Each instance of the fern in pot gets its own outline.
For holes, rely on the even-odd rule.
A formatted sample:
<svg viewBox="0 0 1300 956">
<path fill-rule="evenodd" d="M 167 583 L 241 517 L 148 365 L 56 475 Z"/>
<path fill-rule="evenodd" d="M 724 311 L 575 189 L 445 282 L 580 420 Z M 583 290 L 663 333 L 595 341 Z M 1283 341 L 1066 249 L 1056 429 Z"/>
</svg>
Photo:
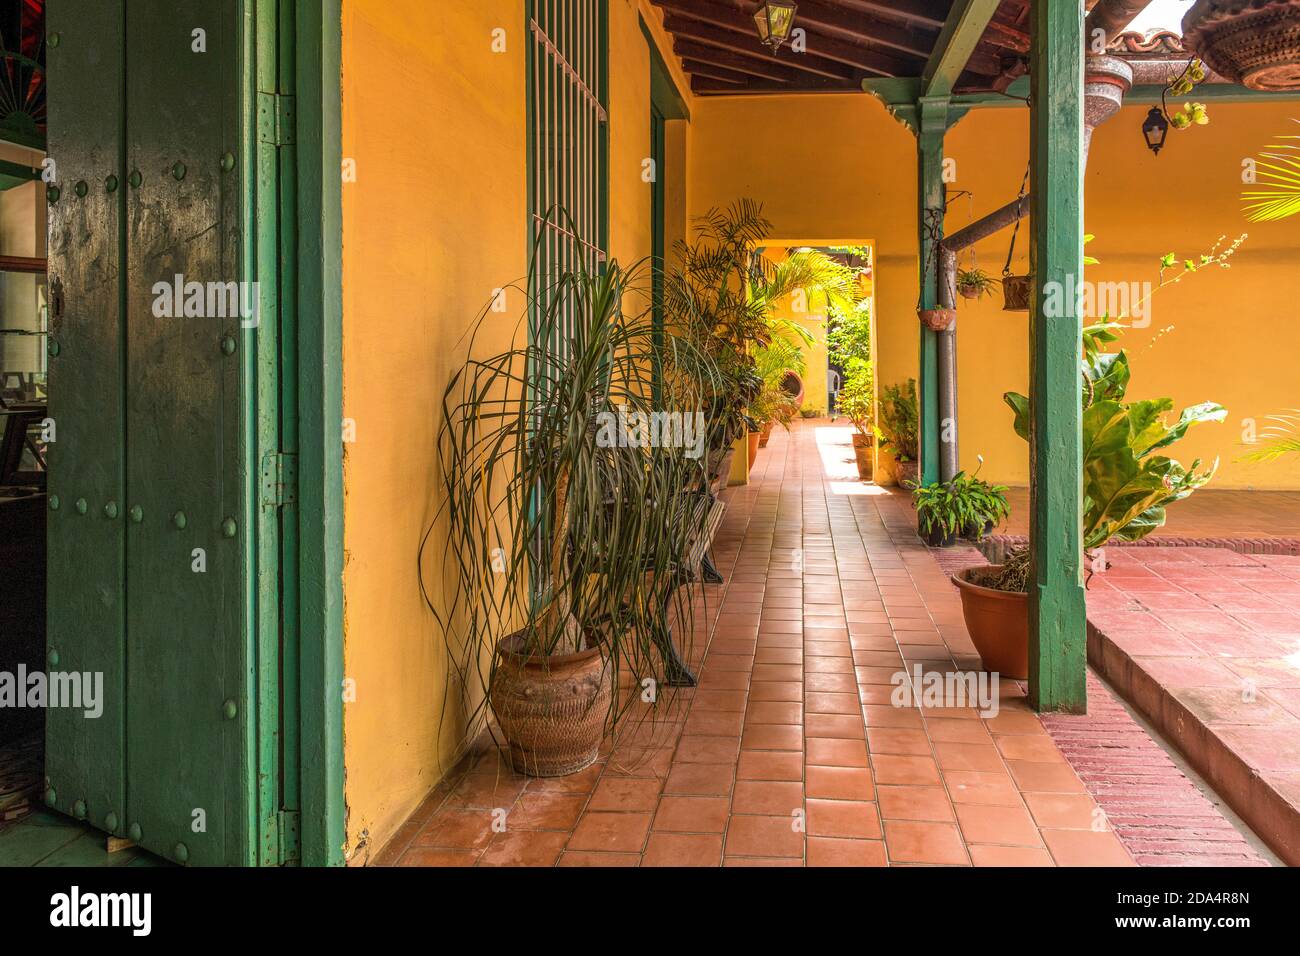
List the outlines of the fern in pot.
<svg viewBox="0 0 1300 956">
<path fill-rule="evenodd" d="M 596 760 L 601 742 L 629 715 L 646 713 L 639 701 L 644 687 L 668 688 L 683 665 L 666 622 L 674 613 L 687 640 L 692 631 L 690 591 L 677 588 L 689 571 L 680 566 L 704 520 L 705 475 L 703 394 L 717 385 L 716 368 L 689 343 L 657 327 L 649 310 L 630 305 L 650 301 L 640 265 L 628 270 L 611 261 L 598 275 L 580 267 L 557 273 L 539 269 L 535 250 L 527 288 L 510 287 L 528 301 L 511 347 L 482 358 L 474 345 L 491 313 L 485 309 L 468 337 L 467 359 L 446 387 L 438 436 L 442 503 L 421 544 L 420 584 L 442 637 L 456 678 L 444 694 L 443 719 L 463 717 L 469 735 L 477 734 L 491 713 L 517 771 L 548 777 L 577 771 Z"/>
</svg>

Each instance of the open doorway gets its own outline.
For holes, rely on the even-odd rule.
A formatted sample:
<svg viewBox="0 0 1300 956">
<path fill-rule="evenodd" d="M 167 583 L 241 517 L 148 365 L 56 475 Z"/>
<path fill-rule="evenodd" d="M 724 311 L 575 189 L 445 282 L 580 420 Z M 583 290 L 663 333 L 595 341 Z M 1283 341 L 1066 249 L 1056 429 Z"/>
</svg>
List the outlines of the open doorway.
<svg viewBox="0 0 1300 956">
<path fill-rule="evenodd" d="M 780 299 L 772 315 L 785 361 L 770 363 L 787 398 L 794 402 L 798 419 L 833 432 L 826 447 L 843 461 L 832 463 L 838 474 L 869 482 L 875 480 L 875 427 L 877 400 L 875 374 L 875 253 L 873 241 L 803 241 L 769 240 L 760 252 L 769 262 L 780 263 L 801 255 L 822 256 L 846 272 L 853 294 L 848 298 L 812 284 Z"/>
<path fill-rule="evenodd" d="M 0 701 L 0 826 L 25 816 L 39 802 L 43 765 L 44 709 L 23 706 L 12 685 L 44 666 L 46 586 L 46 452 L 51 433 L 48 411 L 46 192 L 41 177 L 45 155 L 45 53 L 44 0 L 27 0 L 0 4 L 0 95 L 5 107 L 0 120 L 0 674 L 10 675 L 10 694 Z"/>
</svg>

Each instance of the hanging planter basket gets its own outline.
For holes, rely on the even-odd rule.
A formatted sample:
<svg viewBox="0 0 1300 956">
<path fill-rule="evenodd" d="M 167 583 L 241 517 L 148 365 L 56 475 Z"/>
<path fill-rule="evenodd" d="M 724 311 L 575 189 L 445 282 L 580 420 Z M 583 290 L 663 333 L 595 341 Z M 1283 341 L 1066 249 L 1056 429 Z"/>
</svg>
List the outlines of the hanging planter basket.
<svg viewBox="0 0 1300 956">
<path fill-rule="evenodd" d="M 1223 77 L 1252 89 L 1264 91 L 1300 90 L 1300 0 L 1199 0 L 1183 18 L 1185 47 L 1199 56 L 1207 66 Z"/>
<path fill-rule="evenodd" d="M 1033 279 L 1031 275 L 1018 276 L 1009 274 L 1003 276 L 1004 311 L 1013 312 L 1029 312 L 1032 298 Z"/>
<path fill-rule="evenodd" d="M 982 290 L 980 286 L 972 284 L 958 284 L 957 289 L 959 295 L 968 300 L 975 300 L 981 297 Z"/>
<path fill-rule="evenodd" d="M 918 310 L 918 316 L 922 325 L 927 329 L 937 332 L 947 331 L 955 326 L 957 314 L 956 309 L 937 308 L 935 309 L 924 309 Z"/>
</svg>

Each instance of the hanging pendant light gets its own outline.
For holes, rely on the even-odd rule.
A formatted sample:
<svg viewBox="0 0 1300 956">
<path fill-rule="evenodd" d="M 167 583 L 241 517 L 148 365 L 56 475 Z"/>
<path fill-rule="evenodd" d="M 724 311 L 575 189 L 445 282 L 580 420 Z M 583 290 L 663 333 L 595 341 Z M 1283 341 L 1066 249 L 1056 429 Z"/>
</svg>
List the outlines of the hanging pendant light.
<svg viewBox="0 0 1300 956">
<path fill-rule="evenodd" d="M 1164 145 L 1169 128 L 1169 123 L 1160 107 L 1153 107 L 1149 112 L 1142 128 L 1144 137 L 1148 146 L 1154 154 L 1158 154 Z"/>
<path fill-rule="evenodd" d="M 761 41 L 775 51 L 790 39 L 798 5 L 790 0 L 765 0 L 754 15 Z"/>
</svg>

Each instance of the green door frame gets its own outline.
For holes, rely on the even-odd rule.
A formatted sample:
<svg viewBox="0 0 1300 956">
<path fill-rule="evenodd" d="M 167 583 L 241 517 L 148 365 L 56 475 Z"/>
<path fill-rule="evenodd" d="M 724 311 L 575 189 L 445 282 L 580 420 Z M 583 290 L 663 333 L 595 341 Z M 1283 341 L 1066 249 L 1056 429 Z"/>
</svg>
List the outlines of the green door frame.
<svg viewBox="0 0 1300 956">
<path fill-rule="evenodd" d="M 665 321 L 663 304 L 667 246 L 666 239 L 666 125 L 669 120 L 689 120 L 689 109 L 677 88 L 670 71 L 659 50 L 653 34 L 643 18 L 639 18 L 639 25 L 648 47 L 650 66 L 650 134 L 651 156 L 654 178 L 651 185 L 652 232 L 651 237 L 652 289 L 653 317 L 656 341 L 662 342 Z M 657 407 L 662 386 L 662 369 L 656 365 L 653 382 L 653 399 Z"/>
<path fill-rule="evenodd" d="M 297 324 L 297 386 L 299 558 L 296 578 L 299 632 L 304 638 L 299 649 L 300 839 L 301 864 L 312 866 L 343 865 L 345 839 L 343 743 L 343 642 L 342 253 L 341 0 L 291 0 L 295 9 L 293 41 L 297 203 L 296 268 Z"/>
</svg>

